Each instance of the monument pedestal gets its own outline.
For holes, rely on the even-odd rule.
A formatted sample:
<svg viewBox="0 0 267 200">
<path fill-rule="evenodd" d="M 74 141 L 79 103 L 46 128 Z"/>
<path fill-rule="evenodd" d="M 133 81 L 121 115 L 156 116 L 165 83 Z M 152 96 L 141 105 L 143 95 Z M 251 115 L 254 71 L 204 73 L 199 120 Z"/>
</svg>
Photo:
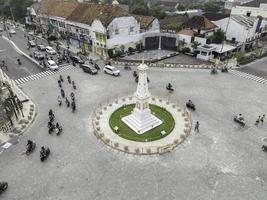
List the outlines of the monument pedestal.
<svg viewBox="0 0 267 200">
<path fill-rule="evenodd" d="M 162 121 L 152 114 L 151 113 L 150 109 L 138 110 L 140 109 L 135 108 L 132 114 L 122 118 L 122 121 L 125 123 L 133 130 L 138 134 L 142 134 L 162 124 Z"/>
</svg>

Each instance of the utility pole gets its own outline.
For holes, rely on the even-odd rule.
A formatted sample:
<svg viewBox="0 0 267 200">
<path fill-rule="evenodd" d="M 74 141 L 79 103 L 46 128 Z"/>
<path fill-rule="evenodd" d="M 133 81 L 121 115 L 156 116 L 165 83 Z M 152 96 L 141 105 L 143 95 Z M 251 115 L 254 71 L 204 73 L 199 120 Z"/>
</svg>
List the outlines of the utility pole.
<svg viewBox="0 0 267 200">
<path fill-rule="evenodd" d="M 9 4 L 9 10 L 10 10 L 13 22 L 14 23 L 15 23 L 14 16 L 11 8 Z"/>
</svg>

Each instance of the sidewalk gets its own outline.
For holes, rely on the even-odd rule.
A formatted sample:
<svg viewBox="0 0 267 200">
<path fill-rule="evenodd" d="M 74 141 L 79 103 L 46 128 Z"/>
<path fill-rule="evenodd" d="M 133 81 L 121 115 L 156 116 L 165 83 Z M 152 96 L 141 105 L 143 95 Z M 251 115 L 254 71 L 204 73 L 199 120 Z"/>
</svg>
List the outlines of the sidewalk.
<svg viewBox="0 0 267 200">
<path fill-rule="evenodd" d="M 20 113 L 18 116 L 18 120 L 16 120 L 14 116 L 12 120 L 14 124 L 12 128 L 6 132 L 1 131 L 0 134 L 0 151 L 10 146 L 15 144 L 18 139 L 18 136 L 22 135 L 33 122 L 36 116 L 37 112 L 36 107 L 35 105 L 27 95 L 12 81 L 12 89 L 15 95 L 19 96 L 17 97 L 22 101 L 28 99 L 28 101 L 23 103 L 23 110 L 22 108 L 23 116 Z"/>
<path fill-rule="evenodd" d="M 89 55 L 85 58 L 90 59 L 91 59 L 95 61 L 101 60 L 101 57 L 93 52 L 88 52 Z M 80 50 L 82 49 L 78 48 L 75 47 L 71 45 L 70 44 L 69 49 L 72 53 L 76 54 L 78 53 L 82 51 Z M 67 48 L 68 46 L 66 41 L 64 40 L 59 40 L 58 42 L 60 43 L 60 47 L 67 50 L 69 48 Z"/>
</svg>

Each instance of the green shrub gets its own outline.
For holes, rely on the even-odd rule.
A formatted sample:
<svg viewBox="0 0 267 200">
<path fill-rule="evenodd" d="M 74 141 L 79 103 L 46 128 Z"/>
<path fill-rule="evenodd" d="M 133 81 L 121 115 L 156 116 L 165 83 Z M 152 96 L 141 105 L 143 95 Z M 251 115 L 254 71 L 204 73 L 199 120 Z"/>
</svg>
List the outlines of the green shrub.
<svg viewBox="0 0 267 200">
<path fill-rule="evenodd" d="M 185 47 L 181 49 L 181 52 L 184 53 L 190 53 L 190 51 L 191 51 L 189 47 Z"/>
</svg>

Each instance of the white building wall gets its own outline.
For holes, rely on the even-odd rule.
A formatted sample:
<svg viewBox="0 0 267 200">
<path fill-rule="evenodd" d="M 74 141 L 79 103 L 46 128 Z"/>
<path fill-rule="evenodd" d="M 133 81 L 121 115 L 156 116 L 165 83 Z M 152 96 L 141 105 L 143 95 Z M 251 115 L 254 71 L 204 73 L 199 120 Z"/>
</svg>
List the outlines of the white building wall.
<svg viewBox="0 0 267 200">
<path fill-rule="evenodd" d="M 254 35 L 255 31 L 256 30 L 253 28 L 248 29 L 247 27 L 241 25 L 235 21 L 231 19 L 230 19 L 228 27 L 227 32 L 226 31 L 227 24 L 228 22 L 228 18 L 224 18 L 224 19 L 217 21 L 214 22 L 217 26 L 221 28 L 224 32 L 226 32 L 226 39 L 228 40 L 232 40 L 232 38 L 235 38 L 237 42 L 241 42 L 242 43 L 246 41 L 246 39 Z M 252 30 L 254 29 L 254 31 Z"/>
<path fill-rule="evenodd" d="M 190 44 L 191 42 L 191 40 L 192 36 L 182 34 L 178 34 L 179 38 L 179 41 L 184 41 L 186 44 Z"/>
<path fill-rule="evenodd" d="M 202 45 L 206 44 L 207 40 L 206 38 L 196 37 L 195 36 L 194 41 L 201 44 Z"/>
<path fill-rule="evenodd" d="M 136 44 L 137 43 L 141 41 L 142 39 L 143 34 L 137 34 L 135 35 L 131 35 L 119 37 L 115 37 L 107 40 L 107 49 L 118 48 L 120 48 L 121 45 L 123 45 L 125 46 L 125 50 L 126 50 L 130 47 L 131 47 L 135 48 Z"/>
<path fill-rule="evenodd" d="M 150 26 L 148 31 L 154 31 L 152 32 L 156 31 L 154 32 L 160 32 L 160 24 L 158 19 L 154 19 Z"/>
<path fill-rule="evenodd" d="M 119 37 L 123 37 L 125 36 L 138 34 L 140 31 L 140 26 L 135 18 L 131 16 L 128 16 L 124 17 L 120 17 L 116 18 L 108 25 L 107 29 L 109 30 L 109 34 L 110 38 Z"/>
</svg>

